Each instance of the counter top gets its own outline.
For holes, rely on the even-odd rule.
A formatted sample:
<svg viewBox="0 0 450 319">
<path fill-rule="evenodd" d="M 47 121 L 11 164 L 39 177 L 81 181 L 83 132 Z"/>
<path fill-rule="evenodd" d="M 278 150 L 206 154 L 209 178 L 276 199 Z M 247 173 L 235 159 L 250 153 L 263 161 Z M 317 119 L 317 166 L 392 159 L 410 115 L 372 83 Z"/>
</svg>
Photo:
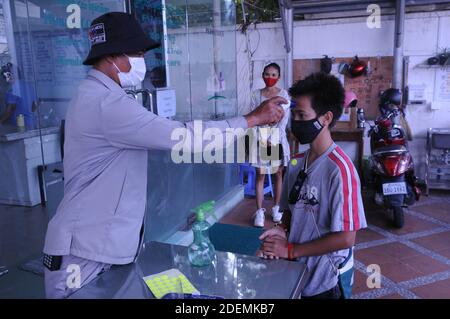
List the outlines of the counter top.
<svg viewBox="0 0 450 319">
<path fill-rule="evenodd" d="M 211 266 L 199 268 L 191 266 L 188 260 L 186 247 L 152 242 L 145 245 L 136 263 L 125 266 L 116 266 L 98 277 L 92 282 L 70 296 L 71 299 L 100 298 L 106 299 L 117 298 L 133 299 L 154 298 L 142 277 L 154 274 L 173 268 L 180 270 L 197 289 L 203 294 L 219 296 L 229 299 L 279 299 L 298 298 L 304 285 L 304 280 L 306 276 L 306 266 L 297 262 L 292 262 L 284 260 L 266 260 L 253 256 L 249 256 L 217 251 L 217 259 Z"/>
<path fill-rule="evenodd" d="M 258 298 L 265 299 L 284 299 L 300 297 L 307 275 L 306 266 L 300 263 L 283 260 L 266 260 L 253 256 L 242 255 L 226 252 L 217 252 L 217 259 L 212 266 L 202 268 L 192 267 L 187 258 L 187 247 L 156 243 L 147 243 L 143 249 L 136 263 L 123 266 L 114 266 L 108 271 L 100 275 L 90 283 L 69 297 L 71 299 L 79 299 L 83 298 L 94 299 L 144 299 L 155 298 L 144 282 L 143 277 L 154 274 L 173 268 L 178 268 L 202 294 L 214 295 L 232 299 Z M 15 267 L 9 267 L 9 273 L 0 277 L 0 299 L 45 298 L 44 277 Z"/>
<path fill-rule="evenodd" d="M 29 130 L 27 129 L 23 130 L 19 130 L 16 126 L 10 125 L 0 125 L 0 142 L 8 142 L 28 138 L 39 136 L 39 129 L 33 129 Z M 40 130 L 43 136 L 44 135 L 59 133 L 60 129 L 59 127 L 48 127 L 46 128 L 41 128 Z"/>
</svg>

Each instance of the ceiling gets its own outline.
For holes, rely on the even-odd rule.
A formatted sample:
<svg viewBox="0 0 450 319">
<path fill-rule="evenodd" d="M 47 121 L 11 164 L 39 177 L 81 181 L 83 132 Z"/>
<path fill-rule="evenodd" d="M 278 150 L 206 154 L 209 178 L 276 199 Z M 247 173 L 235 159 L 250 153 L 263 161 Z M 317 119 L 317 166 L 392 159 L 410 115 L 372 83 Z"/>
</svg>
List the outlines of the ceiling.
<svg viewBox="0 0 450 319">
<path fill-rule="evenodd" d="M 308 17 L 326 14 L 332 16 L 333 14 L 338 16 L 349 15 L 358 15 L 357 12 L 364 13 L 367 15 L 367 7 L 371 4 L 378 4 L 384 13 L 391 13 L 395 12 L 396 0 L 283 0 L 287 6 L 291 5 L 294 10 L 294 15 L 298 17 L 302 15 L 306 18 Z M 450 1 L 436 0 L 406 0 L 406 12 L 428 11 L 445 10 L 450 10 Z"/>
</svg>

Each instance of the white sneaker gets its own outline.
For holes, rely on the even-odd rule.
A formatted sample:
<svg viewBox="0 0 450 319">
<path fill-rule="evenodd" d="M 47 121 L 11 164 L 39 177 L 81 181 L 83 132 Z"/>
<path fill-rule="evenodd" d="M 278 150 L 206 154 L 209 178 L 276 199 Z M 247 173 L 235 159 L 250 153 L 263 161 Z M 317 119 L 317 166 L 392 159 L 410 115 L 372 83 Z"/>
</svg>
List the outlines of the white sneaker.
<svg viewBox="0 0 450 319">
<path fill-rule="evenodd" d="M 272 207 L 272 216 L 273 220 L 275 223 L 279 223 L 281 221 L 283 214 L 283 213 L 279 211 L 279 207 L 280 208 L 278 205 Z"/>
<path fill-rule="evenodd" d="M 263 208 L 261 208 L 257 210 L 255 214 L 254 225 L 256 227 L 264 227 L 265 219 L 265 211 L 267 211 Z"/>
</svg>

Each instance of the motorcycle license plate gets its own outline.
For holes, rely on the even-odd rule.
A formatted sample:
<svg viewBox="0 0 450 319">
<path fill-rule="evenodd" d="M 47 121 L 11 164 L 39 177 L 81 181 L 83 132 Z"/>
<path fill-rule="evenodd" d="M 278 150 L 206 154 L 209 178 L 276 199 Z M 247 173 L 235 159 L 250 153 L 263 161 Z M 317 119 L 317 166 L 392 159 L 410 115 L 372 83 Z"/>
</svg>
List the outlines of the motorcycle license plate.
<svg viewBox="0 0 450 319">
<path fill-rule="evenodd" d="M 383 195 L 390 195 L 403 194 L 407 194 L 406 185 L 406 183 L 404 182 L 399 182 L 397 183 L 386 183 L 382 185 L 383 189 Z"/>
</svg>

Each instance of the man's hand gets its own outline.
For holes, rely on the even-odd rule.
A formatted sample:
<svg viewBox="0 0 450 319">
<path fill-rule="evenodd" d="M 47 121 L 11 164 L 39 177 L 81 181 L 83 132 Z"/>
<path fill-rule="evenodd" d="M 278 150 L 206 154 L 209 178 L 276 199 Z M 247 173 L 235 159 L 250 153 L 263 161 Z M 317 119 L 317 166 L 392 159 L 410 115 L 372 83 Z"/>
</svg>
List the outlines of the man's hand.
<svg viewBox="0 0 450 319">
<path fill-rule="evenodd" d="M 287 104 L 288 102 L 287 100 L 278 96 L 265 101 L 254 110 L 248 114 L 244 116 L 246 119 L 249 127 L 269 124 L 272 125 L 278 123 L 282 119 L 284 115 L 284 111 L 280 104 Z"/>
<path fill-rule="evenodd" d="M 264 232 L 259 238 L 260 240 L 264 241 L 266 238 L 276 236 L 286 239 L 286 233 L 282 228 L 278 227 L 274 227 Z"/>
<path fill-rule="evenodd" d="M 268 237 L 264 242 L 261 248 L 263 254 L 266 255 L 283 258 L 287 259 L 289 257 L 288 254 L 287 242 L 286 238 L 281 237 L 277 236 L 271 236 L 273 237 Z"/>
</svg>

